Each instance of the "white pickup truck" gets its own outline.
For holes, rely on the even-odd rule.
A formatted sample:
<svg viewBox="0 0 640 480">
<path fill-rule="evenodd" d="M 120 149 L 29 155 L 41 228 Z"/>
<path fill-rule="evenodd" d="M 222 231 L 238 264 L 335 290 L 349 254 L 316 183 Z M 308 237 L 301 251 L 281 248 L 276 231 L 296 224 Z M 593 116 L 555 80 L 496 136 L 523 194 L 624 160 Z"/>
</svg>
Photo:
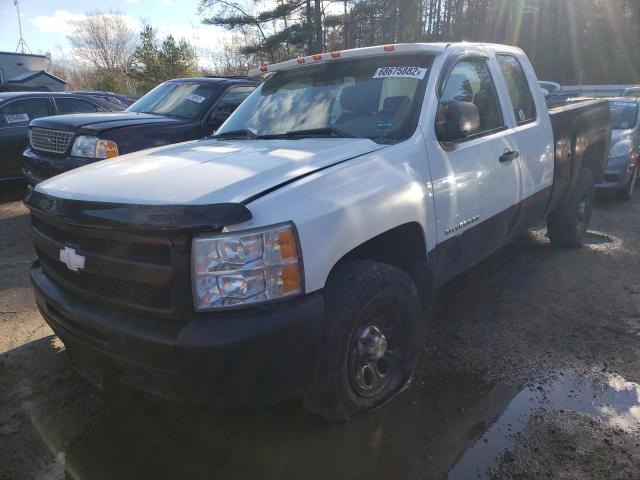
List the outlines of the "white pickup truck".
<svg viewBox="0 0 640 480">
<path fill-rule="evenodd" d="M 609 147 L 610 115 L 606 100 L 573 104 L 549 112 L 530 63 L 520 49 L 497 45 L 461 43 L 457 44 L 399 44 L 320 54 L 259 68 L 251 74 L 267 77 L 212 138 L 142 151 L 79 168 L 39 184 L 24 201 L 30 210 L 37 257 L 30 274 L 42 315 L 65 344 L 76 367 L 100 387 L 114 380 L 172 399 L 195 399 L 220 404 L 253 404 L 300 396 L 309 410 L 330 419 L 346 419 L 381 405 L 411 381 L 423 333 L 429 334 L 427 313 L 433 290 L 491 254 L 520 233 L 546 219 L 552 244 L 579 247 L 591 216 L 595 182 L 601 178 Z"/>
</svg>

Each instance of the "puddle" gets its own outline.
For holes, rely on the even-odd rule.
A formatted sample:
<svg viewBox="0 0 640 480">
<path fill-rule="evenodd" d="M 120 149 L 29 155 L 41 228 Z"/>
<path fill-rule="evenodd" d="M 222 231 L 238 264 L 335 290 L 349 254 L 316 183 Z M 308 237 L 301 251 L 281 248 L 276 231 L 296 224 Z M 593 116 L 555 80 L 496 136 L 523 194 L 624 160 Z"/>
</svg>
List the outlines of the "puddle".
<svg viewBox="0 0 640 480">
<path fill-rule="evenodd" d="M 619 238 L 611 235 L 596 231 L 589 231 L 585 233 L 584 242 L 584 246 L 589 249 L 604 253 L 612 253 L 618 250 L 620 250 L 623 245 L 623 241 Z"/>
<path fill-rule="evenodd" d="M 513 446 L 514 435 L 523 429 L 530 415 L 540 407 L 582 411 L 624 428 L 636 428 L 640 419 L 640 386 L 614 376 L 591 376 L 559 375 L 548 384 L 531 386 L 520 391 L 504 384 L 485 385 L 477 377 L 455 373 L 427 379 L 421 386 L 413 386 L 380 411 L 348 423 L 336 424 L 327 423 L 306 413 L 298 402 L 290 402 L 263 409 L 224 410 L 212 409 L 185 409 L 135 396 L 106 414 L 98 425 L 87 431 L 67 449 L 65 460 L 68 478 L 82 479 L 175 478 L 250 478 L 361 479 L 484 478 L 500 453 Z"/>
<path fill-rule="evenodd" d="M 517 391 L 503 385 L 485 385 L 477 377 L 455 374 L 430 378 L 421 385 L 411 387 L 383 409 L 350 422 L 334 424 L 323 421 L 305 412 L 299 402 L 289 402 L 262 409 L 222 410 L 205 409 L 187 410 L 134 398 L 111 412 L 95 427 L 89 430 L 66 449 L 66 466 L 70 479 L 210 478 L 311 479 L 445 478 L 450 467 L 504 409 Z"/>
<path fill-rule="evenodd" d="M 572 374 L 557 374 L 557 379 L 550 383 L 527 387 L 516 395 L 501 415 L 463 455 L 447 476 L 452 480 L 475 478 L 488 478 L 488 472 L 495 465 L 495 461 L 502 452 L 513 447 L 516 434 L 524 429 L 531 414 L 542 408 L 586 413 L 616 427 L 628 430 L 640 428 L 640 385 L 626 381 L 615 374 L 579 376 Z"/>
</svg>

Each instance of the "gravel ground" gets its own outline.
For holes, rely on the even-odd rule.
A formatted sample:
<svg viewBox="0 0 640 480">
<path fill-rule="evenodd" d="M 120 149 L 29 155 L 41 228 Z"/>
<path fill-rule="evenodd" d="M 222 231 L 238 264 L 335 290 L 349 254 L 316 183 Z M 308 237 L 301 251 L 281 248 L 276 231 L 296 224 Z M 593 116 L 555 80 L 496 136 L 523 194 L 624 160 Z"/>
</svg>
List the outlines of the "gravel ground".
<svg viewBox="0 0 640 480">
<path fill-rule="evenodd" d="M 585 249 L 567 250 L 551 247 L 542 228 L 529 232 L 439 291 L 435 321 L 412 386 L 383 409 L 347 424 L 328 425 L 305 413 L 296 401 L 261 409 L 225 410 L 173 406 L 126 390 L 105 395 L 85 383 L 72 369 L 62 346 L 37 312 L 28 280 L 28 267 L 33 256 L 26 210 L 18 199 L 21 187 L 3 187 L 0 213 L 0 403 L 0 479 L 67 478 L 97 479 L 146 478 L 473 478 L 512 479 L 539 478 L 640 478 L 640 249 L 640 195 L 628 204 L 609 198 L 600 199 Z"/>
</svg>

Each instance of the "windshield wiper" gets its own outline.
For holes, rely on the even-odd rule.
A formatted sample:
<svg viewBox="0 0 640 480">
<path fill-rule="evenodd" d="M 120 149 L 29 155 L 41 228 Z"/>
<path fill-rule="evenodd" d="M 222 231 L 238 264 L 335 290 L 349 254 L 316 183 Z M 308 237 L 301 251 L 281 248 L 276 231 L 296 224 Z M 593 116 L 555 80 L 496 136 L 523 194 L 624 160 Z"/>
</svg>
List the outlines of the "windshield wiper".
<svg viewBox="0 0 640 480">
<path fill-rule="evenodd" d="M 216 139 L 221 138 L 242 138 L 255 139 L 259 137 L 252 131 L 248 129 L 237 129 L 239 130 L 234 130 L 214 135 L 208 138 Z"/>
<path fill-rule="evenodd" d="M 322 128 L 304 129 L 288 131 L 284 133 L 266 134 L 257 136 L 258 139 L 279 139 L 294 138 L 317 137 L 329 137 L 352 138 L 356 137 L 342 130 L 334 127 L 320 127 Z"/>
<path fill-rule="evenodd" d="M 353 138 L 354 136 L 338 128 L 332 127 L 323 127 L 319 128 L 295 130 L 287 132 L 283 135 L 287 137 L 322 136 L 333 136 L 343 138 Z"/>
<path fill-rule="evenodd" d="M 285 133 L 258 135 L 254 132 L 248 129 L 241 129 L 229 131 L 214 135 L 208 138 L 237 138 L 260 139 L 304 138 L 305 137 L 330 137 L 351 138 L 355 138 L 355 136 L 334 127 L 323 127 L 321 128 L 293 130 Z"/>
</svg>

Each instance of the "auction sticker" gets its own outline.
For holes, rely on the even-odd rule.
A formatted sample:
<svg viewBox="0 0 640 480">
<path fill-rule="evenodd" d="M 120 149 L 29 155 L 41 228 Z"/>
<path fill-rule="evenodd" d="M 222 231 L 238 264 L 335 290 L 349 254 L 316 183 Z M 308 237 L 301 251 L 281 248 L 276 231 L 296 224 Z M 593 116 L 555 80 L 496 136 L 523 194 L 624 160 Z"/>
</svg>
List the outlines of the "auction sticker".
<svg viewBox="0 0 640 480">
<path fill-rule="evenodd" d="M 24 113 L 20 113 L 18 114 L 6 114 L 4 115 L 5 119 L 8 124 L 28 122 L 29 118 L 28 114 Z"/>
<path fill-rule="evenodd" d="M 403 66 L 392 66 L 388 67 L 382 67 L 377 69 L 372 78 L 407 78 L 424 79 L 428 69 L 419 67 Z"/>
<path fill-rule="evenodd" d="M 186 97 L 186 98 L 197 103 L 202 103 L 206 98 L 202 96 L 200 96 L 196 94 L 191 94 Z"/>
</svg>

